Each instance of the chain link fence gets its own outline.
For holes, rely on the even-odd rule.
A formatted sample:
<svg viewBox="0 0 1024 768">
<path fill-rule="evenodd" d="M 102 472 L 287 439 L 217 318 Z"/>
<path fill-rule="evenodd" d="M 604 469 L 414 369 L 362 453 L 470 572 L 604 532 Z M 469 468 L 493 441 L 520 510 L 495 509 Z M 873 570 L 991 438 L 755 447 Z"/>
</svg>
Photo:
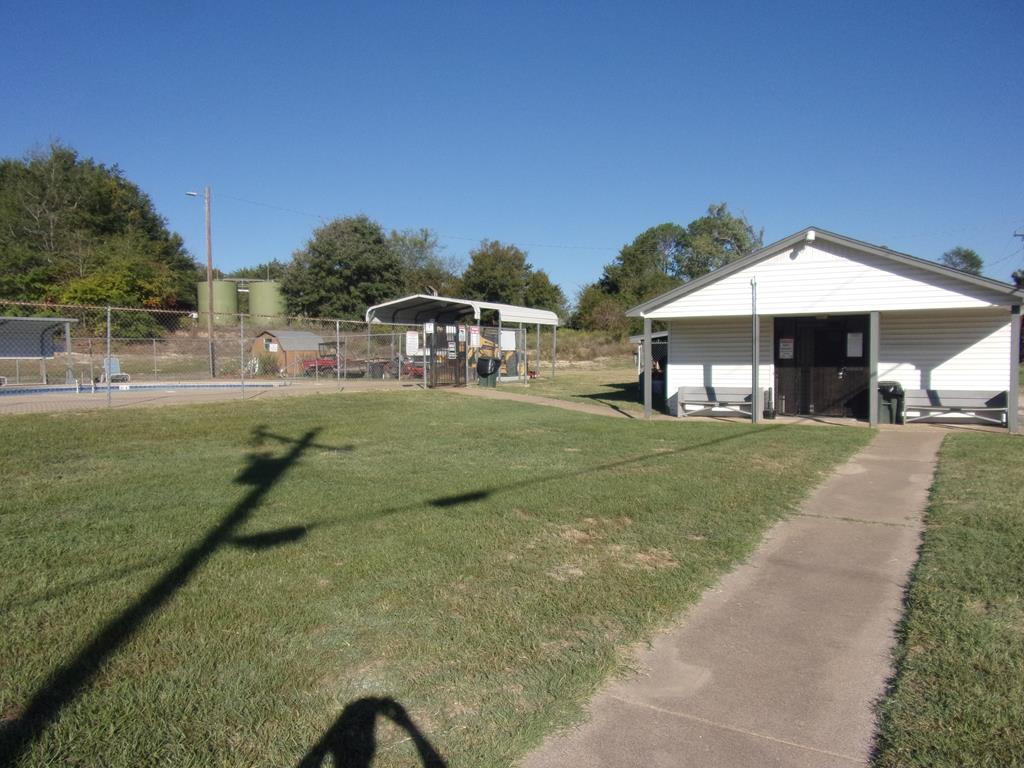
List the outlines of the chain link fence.
<svg viewBox="0 0 1024 768">
<path fill-rule="evenodd" d="M 218 313 L 197 312 L 0 301 L 0 412 L 43 410 L 75 406 L 100 407 L 142 400 L 155 401 L 261 397 L 289 387 L 326 388 L 427 385 L 431 368 L 445 364 L 448 354 L 427 355 L 424 326 L 373 324 L 352 320 Z M 481 356 L 501 358 L 500 380 L 526 382 L 541 368 L 539 338 L 523 329 L 458 326 L 466 341 L 466 383 L 471 386 L 477 383 L 476 362 Z"/>
<path fill-rule="evenodd" d="M 418 382 L 422 377 L 422 361 L 418 370 L 406 348 L 422 349 L 422 326 L 395 326 L 349 320 L 214 313 L 211 323 L 206 313 L 194 312 L 0 301 L 0 408 L 18 396 L 45 395 L 83 404 L 82 395 L 106 397 L 106 401 L 155 393 L 219 392 L 223 398 L 229 390 L 239 397 L 255 396 L 280 387 L 313 386 L 338 388 L 356 382 L 368 387 Z"/>
</svg>

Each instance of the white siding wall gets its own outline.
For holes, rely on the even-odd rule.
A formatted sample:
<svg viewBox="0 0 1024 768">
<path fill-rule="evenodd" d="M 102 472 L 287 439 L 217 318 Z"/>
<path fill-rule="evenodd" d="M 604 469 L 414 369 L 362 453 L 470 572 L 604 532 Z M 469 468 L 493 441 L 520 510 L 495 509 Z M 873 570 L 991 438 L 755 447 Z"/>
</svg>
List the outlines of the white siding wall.
<svg viewBox="0 0 1024 768">
<path fill-rule="evenodd" d="M 813 244 L 787 250 L 700 289 L 650 313 L 651 318 L 701 317 L 749 315 L 751 300 L 750 278 L 757 276 L 759 312 L 765 315 L 856 313 L 873 311 L 984 307 L 1006 302 L 1006 297 L 952 278 L 827 242 L 820 238 Z"/>
<path fill-rule="evenodd" d="M 1006 390 L 1009 386 L 1010 364 L 1010 313 L 1007 307 L 992 309 L 972 309 L 923 312 L 883 312 L 880 317 L 879 381 L 896 380 L 908 389 L 935 389 Z M 674 320 L 670 323 L 666 388 L 670 413 L 678 415 L 677 391 L 682 386 L 750 387 L 750 321 L 749 316 Z M 774 386 L 773 345 L 773 322 L 771 317 L 761 317 L 759 381 L 762 390 Z"/>
<path fill-rule="evenodd" d="M 1011 352 L 1010 347 L 1010 315 L 1008 307 L 992 310 L 952 310 L 940 312 L 881 313 L 880 320 L 879 381 L 898 381 L 907 389 L 1007 390 L 1009 386 Z"/>
<path fill-rule="evenodd" d="M 751 380 L 751 323 L 748 317 L 707 318 L 673 321 L 669 327 L 668 367 L 666 373 L 666 389 L 669 411 L 674 415 L 678 415 L 677 395 L 679 387 L 688 386 L 749 387 Z M 773 386 L 774 377 L 773 358 L 773 326 L 771 318 L 760 318 L 760 353 L 759 378 L 762 390 Z"/>
</svg>

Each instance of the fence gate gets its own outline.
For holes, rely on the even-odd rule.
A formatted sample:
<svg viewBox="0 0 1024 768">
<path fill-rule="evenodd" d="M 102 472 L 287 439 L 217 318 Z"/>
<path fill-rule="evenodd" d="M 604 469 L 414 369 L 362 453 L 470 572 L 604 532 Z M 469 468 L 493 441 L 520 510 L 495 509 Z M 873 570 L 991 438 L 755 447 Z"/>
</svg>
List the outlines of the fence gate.
<svg viewBox="0 0 1024 768">
<path fill-rule="evenodd" d="M 428 383 L 429 387 L 448 386 L 465 386 L 467 369 L 466 346 L 467 326 L 435 323 L 427 323 L 424 327 L 429 358 L 428 367 Z"/>
</svg>

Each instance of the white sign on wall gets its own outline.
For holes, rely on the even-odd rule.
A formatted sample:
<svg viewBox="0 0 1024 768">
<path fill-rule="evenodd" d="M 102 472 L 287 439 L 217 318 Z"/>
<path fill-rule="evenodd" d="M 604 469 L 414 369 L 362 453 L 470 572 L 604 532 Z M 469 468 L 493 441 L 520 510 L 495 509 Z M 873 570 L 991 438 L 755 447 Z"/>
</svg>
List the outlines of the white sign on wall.
<svg viewBox="0 0 1024 768">
<path fill-rule="evenodd" d="M 470 326 L 470 339 L 469 346 L 475 348 L 480 348 L 481 330 L 480 326 Z"/>
<path fill-rule="evenodd" d="M 794 338 L 788 337 L 790 338 L 779 338 L 779 360 L 790 360 L 794 358 Z"/>
<path fill-rule="evenodd" d="M 863 333 L 859 332 L 851 332 L 847 334 L 847 344 L 846 357 L 863 357 Z"/>
<path fill-rule="evenodd" d="M 406 355 L 413 355 L 419 353 L 419 333 L 416 331 L 406 331 Z"/>
<path fill-rule="evenodd" d="M 516 332 L 513 330 L 502 330 L 500 336 L 500 342 L 499 346 L 502 351 L 516 350 Z"/>
</svg>

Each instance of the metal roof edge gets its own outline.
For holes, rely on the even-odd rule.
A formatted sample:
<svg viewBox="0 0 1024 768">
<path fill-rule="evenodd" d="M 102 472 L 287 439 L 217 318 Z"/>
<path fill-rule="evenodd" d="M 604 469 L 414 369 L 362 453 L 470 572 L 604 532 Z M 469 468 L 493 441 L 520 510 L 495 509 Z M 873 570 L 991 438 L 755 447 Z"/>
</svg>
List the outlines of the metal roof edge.
<svg viewBox="0 0 1024 768">
<path fill-rule="evenodd" d="M 474 318 L 479 320 L 481 309 L 497 311 L 500 317 L 502 313 L 524 316 L 524 320 L 511 320 L 511 322 L 530 322 L 556 326 L 561 324 L 557 314 L 549 310 L 499 303 L 424 294 L 413 294 L 368 307 L 365 314 L 366 323 L 372 322 L 379 310 L 389 307 L 422 300 L 424 304 L 437 303 L 445 303 L 470 308 L 473 312 Z"/>
</svg>

